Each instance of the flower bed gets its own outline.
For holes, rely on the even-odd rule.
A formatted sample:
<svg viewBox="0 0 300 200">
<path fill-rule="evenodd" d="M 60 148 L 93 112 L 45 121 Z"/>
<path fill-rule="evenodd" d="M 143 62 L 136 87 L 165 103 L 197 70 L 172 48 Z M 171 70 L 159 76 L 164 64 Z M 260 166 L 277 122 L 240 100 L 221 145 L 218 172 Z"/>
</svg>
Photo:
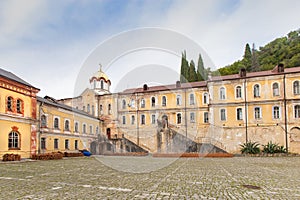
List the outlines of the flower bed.
<svg viewBox="0 0 300 200">
<path fill-rule="evenodd" d="M 21 160 L 21 156 L 18 154 L 4 154 L 3 157 L 3 161 L 20 161 Z"/>
<path fill-rule="evenodd" d="M 64 152 L 64 157 L 79 157 L 83 156 L 83 153 L 79 152 Z"/>
<path fill-rule="evenodd" d="M 51 152 L 53 153 L 49 153 L 41 154 L 33 155 L 32 154 L 31 159 L 38 160 L 53 160 L 62 159 L 64 155 L 64 154 L 60 152 Z"/>
<path fill-rule="evenodd" d="M 152 155 L 154 156 L 152 157 L 180 157 L 191 158 L 208 157 L 214 157 L 218 158 L 225 157 L 233 157 L 233 154 L 225 153 L 209 153 L 205 154 L 195 153 L 156 153 Z"/>
<path fill-rule="evenodd" d="M 108 153 L 102 155 L 111 156 L 147 156 L 148 154 L 148 152 L 128 152 L 124 153 Z"/>
</svg>

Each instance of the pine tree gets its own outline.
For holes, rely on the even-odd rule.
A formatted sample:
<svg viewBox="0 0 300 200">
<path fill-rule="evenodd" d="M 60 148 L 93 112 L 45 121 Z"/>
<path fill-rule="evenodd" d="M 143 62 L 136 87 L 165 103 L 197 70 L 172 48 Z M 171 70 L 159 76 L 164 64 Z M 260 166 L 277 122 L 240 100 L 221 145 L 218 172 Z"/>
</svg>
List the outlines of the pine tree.
<svg viewBox="0 0 300 200">
<path fill-rule="evenodd" d="M 195 67 L 195 64 L 193 60 L 191 60 L 189 70 L 189 80 L 188 78 L 189 82 L 193 82 L 197 81 L 197 75 Z"/>
<path fill-rule="evenodd" d="M 182 54 L 181 65 L 180 80 L 181 83 L 184 83 L 188 82 L 189 78 L 189 67 L 188 62 L 186 58 L 186 52 L 185 50 Z"/>
<path fill-rule="evenodd" d="M 245 67 L 247 71 L 251 71 L 252 63 L 252 55 L 250 47 L 250 46 L 247 42 L 245 49 L 243 60 L 244 67 Z"/>
<path fill-rule="evenodd" d="M 207 80 L 207 72 L 205 68 L 204 69 L 204 65 L 201 54 L 199 54 L 197 69 L 197 81 L 200 81 Z"/>
</svg>

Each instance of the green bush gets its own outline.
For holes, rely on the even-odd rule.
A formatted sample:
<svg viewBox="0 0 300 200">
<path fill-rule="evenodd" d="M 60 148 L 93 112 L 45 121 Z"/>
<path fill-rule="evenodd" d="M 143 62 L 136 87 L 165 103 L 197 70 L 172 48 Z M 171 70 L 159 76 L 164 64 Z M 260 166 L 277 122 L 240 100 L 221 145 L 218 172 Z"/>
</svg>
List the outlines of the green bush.
<svg viewBox="0 0 300 200">
<path fill-rule="evenodd" d="M 252 142 L 250 141 L 245 143 L 239 146 L 241 146 L 241 153 L 244 154 L 256 154 L 260 153 L 260 151 L 259 144 L 256 142 Z"/>
<path fill-rule="evenodd" d="M 279 145 L 275 143 L 271 143 L 273 142 L 271 141 L 266 144 L 268 145 L 263 145 L 263 152 L 266 153 L 272 154 L 277 153 L 286 153 L 286 148 L 283 146 L 279 146 Z"/>
</svg>

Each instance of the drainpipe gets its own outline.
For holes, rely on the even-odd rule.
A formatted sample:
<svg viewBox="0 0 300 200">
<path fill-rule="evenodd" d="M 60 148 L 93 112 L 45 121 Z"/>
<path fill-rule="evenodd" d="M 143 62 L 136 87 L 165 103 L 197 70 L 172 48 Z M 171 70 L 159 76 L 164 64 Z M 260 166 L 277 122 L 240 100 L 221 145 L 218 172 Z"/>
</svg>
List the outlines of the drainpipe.
<svg viewBox="0 0 300 200">
<path fill-rule="evenodd" d="M 39 111 L 38 125 L 39 129 L 38 134 L 38 139 L 37 144 L 38 142 L 37 146 L 38 144 L 38 154 L 42 153 L 41 152 L 41 147 L 40 143 L 41 141 L 41 115 L 43 103 L 44 102 L 40 102 Z"/>
<path fill-rule="evenodd" d="M 286 101 L 287 103 L 286 94 L 286 76 L 284 73 L 283 79 L 284 95 L 284 113 L 285 117 L 284 115 L 285 121 L 284 120 L 285 126 L 285 134 L 286 150 L 288 154 L 288 138 L 287 123 L 287 105 Z"/>
<path fill-rule="evenodd" d="M 186 138 L 185 151 L 187 151 L 187 105 L 186 101 L 187 103 L 186 93 L 186 89 L 183 91 L 185 91 L 184 95 L 185 93 L 185 108 L 184 106 L 185 114 L 185 130 Z"/>
<path fill-rule="evenodd" d="M 247 98 L 247 90 L 246 92 L 247 88 L 246 85 L 247 81 L 246 83 L 246 77 L 244 80 L 244 90 L 245 106 L 245 130 L 246 144 L 248 141 L 248 113 Z"/>
</svg>

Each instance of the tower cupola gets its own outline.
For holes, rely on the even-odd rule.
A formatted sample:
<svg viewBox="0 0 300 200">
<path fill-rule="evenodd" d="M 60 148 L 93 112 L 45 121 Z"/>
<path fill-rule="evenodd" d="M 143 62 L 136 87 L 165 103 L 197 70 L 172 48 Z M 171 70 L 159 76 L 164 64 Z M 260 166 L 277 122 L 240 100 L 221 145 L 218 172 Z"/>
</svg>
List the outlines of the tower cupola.
<svg viewBox="0 0 300 200">
<path fill-rule="evenodd" d="M 111 82 L 108 77 L 102 70 L 102 66 L 103 65 L 99 64 L 99 70 L 90 78 L 90 82 L 91 88 L 92 89 L 99 94 L 111 93 L 110 92 L 110 90 Z"/>
</svg>

